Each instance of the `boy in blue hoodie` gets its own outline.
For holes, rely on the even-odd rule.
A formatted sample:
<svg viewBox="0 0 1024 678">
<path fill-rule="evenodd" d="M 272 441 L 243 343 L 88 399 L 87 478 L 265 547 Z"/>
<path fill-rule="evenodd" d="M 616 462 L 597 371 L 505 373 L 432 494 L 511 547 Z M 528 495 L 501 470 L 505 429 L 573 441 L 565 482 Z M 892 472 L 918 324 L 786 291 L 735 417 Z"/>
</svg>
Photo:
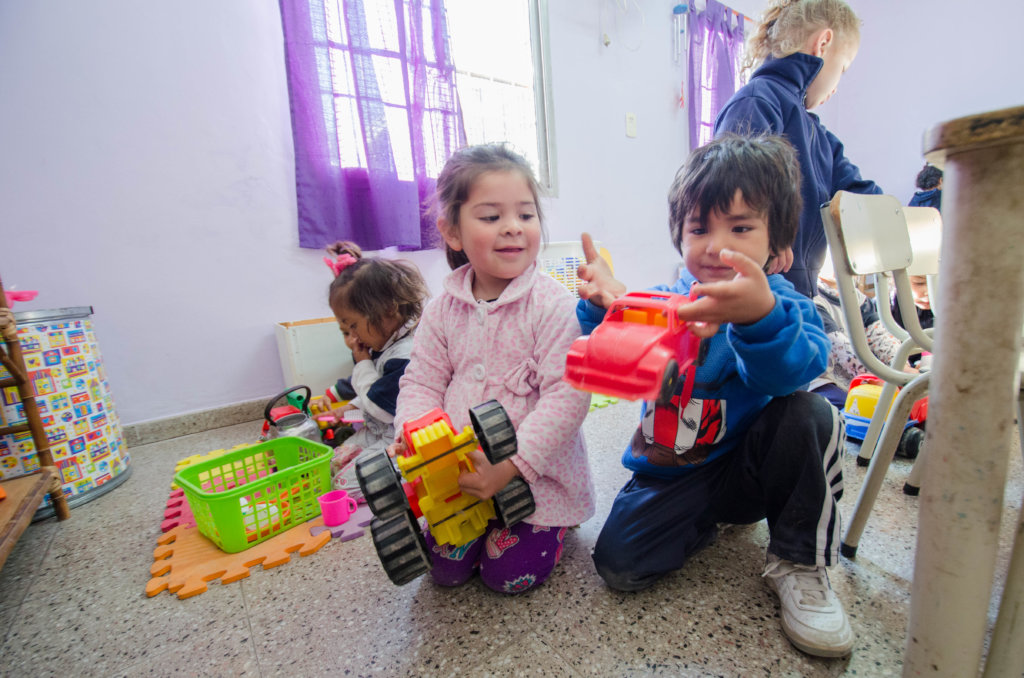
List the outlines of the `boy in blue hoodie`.
<svg viewBox="0 0 1024 678">
<path fill-rule="evenodd" d="M 797 230 L 801 204 L 799 170 L 793 146 L 778 136 L 741 137 L 729 134 L 695 150 L 676 177 L 669 194 L 671 238 L 684 259 L 685 270 L 674 286 L 654 288 L 684 295 L 694 291 L 699 298 L 681 307 L 677 314 L 701 340 L 702 361 L 693 374 L 692 396 L 681 403 L 682 378 L 670 405 L 645 402 L 642 420 L 623 456 L 623 464 L 635 474 L 617 496 L 592 554 L 598 571 L 610 587 L 628 592 L 649 587 L 664 575 L 683 566 L 691 556 L 714 540 L 718 523 L 753 523 L 766 518 L 771 536 L 764 575 L 781 599 L 783 631 L 799 649 L 818 656 L 842 656 L 850 652 L 854 638 L 847 618 L 829 583 L 824 567 L 837 562 L 841 523 L 836 504 L 842 492 L 843 425 L 837 411 L 823 398 L 799 389 L 824 371 L 831 346 L 813 302 L 780 275 L 765 273 L 775 258 L 792 243 Z M 583 234 L 587 263 L 580 267 L 581 289 L 577 314 L 585 334 L 599 323 L 611 301 L 627 291 L 595 251 L 589 235 Z"/>
<path fill-rule="evenodd" d="M 825 103 L 835 92 L 841 77 L 856 58 L 860 39 L 860 21 L 844 0 L 770 0 L 758 29 L 747 41 L 746 66 L 756 69 L 747 84 L 735 93 L 720 112 L 715 125 L 715 135 L 731 132 L 742 134 L 781 134 L 795 146 L 801 167 L 803 204 L 799 229 L 792 247 L 780 253 L 769 273 L 781 272 L 804 296 L 813 297 L 816 293 L 818 275 L 824 262 L 827 246 L 819 208 L 839 190 L 864 194 L 883 193 L 874 182 L 862 178 L 858 167 L 846 158 L 842 142 L 824 126 L 812 110 Z"/>
</svg>

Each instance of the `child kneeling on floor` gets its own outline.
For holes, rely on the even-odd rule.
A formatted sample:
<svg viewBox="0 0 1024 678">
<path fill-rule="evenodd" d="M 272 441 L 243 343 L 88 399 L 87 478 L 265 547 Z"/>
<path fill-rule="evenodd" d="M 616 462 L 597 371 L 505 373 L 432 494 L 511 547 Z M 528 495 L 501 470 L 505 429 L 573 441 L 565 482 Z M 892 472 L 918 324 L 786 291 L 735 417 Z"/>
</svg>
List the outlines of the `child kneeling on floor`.
<svg viewBox="0 0 1024 678">
<path fill-rule="evenodd" d="M 824 567 L 837 563 L 841 521 L 836 504 L 842 493 L 843 422 L 826 399 L 799 389 L 824 371 L 831 346 L 813 302 L 779 274 L 764 274 L 771 261 L 793 243 L 801 214 L 800 173 L 794 148 L 780 136 L 742 137 L 730 133 L 694 151 L 669 190 L 670 234 L 686 265 L 679 282 L 655 289 L 681 294 L 695 292 L 700 298 L 680 308 L 678 315 L 702 341 L 702 360 L 693 375 L 692 397 L 680 403 L 681 382 L 670 405 L 645 403 L 641 422 L 622 458 L 634 475 L 617 496 L 592 554 L 599 574 L 614 589 L 631 592 L 649 587 L 715 540 L 718 523 L 749 524 L 767 518 L 770 538 L 763 576 L 780 598 L 783 630 L 797 648 L 818 656 L 843 656 L 852 650 L 853 636 L 846 614 L 831 587 Z M 594 250 L 589 235 L 583 234 L 587 263 L 580 267 L 581 289 L 577 314 L 585 333 L 599 324 L 610 301 L 627 291 Z"/>
</svg>

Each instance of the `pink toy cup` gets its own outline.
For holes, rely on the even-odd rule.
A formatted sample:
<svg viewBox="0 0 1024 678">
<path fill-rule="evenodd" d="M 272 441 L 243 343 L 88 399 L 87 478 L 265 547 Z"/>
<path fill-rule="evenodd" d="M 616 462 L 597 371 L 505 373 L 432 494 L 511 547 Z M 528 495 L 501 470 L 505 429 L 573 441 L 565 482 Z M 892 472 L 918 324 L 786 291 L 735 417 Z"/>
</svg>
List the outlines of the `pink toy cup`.
<svg viewBox="0 0 1024 678">
<path fill-rule="evenodd" d="M 346 490 L 333 490 L 323 495 L 318 498 L 321 508 L 325 526 L 330 527 L 340 526 L 346 522 L 358 506 L 356 500 L 348 496 Z"/>
</svg>

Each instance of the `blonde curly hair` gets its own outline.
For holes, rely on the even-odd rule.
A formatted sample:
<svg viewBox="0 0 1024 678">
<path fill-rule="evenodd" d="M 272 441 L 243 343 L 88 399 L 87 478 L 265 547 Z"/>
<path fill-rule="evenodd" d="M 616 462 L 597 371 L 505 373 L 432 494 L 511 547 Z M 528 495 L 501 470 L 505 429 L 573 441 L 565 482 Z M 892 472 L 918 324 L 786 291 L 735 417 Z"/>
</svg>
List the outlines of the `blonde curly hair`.
<svg viewBox="0 0 1024 678">
<path fill-rule="evenodd" d="M 850 40 L 860 41 L 860 20 L 844 0 L 772 0 L 762 15 L 759 27 L 747 40 L 744 62 L 744 68 L 754 70 L 769 58 L 779 58 L 791 55 L 801 50 L 809 37 L 817 31 L 827 28 L 832 29 L 838 42 L 845 44 Z"/>
</svg>

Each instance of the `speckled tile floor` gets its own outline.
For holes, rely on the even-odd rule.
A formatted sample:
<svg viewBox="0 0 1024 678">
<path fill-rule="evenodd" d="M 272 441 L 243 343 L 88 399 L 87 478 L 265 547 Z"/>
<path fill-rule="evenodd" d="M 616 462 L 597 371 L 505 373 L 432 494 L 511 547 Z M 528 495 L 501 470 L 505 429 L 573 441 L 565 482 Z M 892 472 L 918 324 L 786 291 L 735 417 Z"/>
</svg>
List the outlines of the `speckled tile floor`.
<svg viewBox="0 0 1024 678">
<path fill-rule="evenodd" d="M 638 405 L 621 403 L 591 412 L 584 427 L 598 481 L 598 516 L 567 535 L 563 559 L 551 580 L 536 591 L 512 599 L 492 593 L 476 581 L 456 590 L 439 589 L 425 577 L 399 589 L 385 578 L 368 537 L 328 544 L 317 553 L 265 571 L 256 566 L 248 578 L 230 585 L 211 584 L 209 592 L 182 601 L 165 592 L 148 599 L 144 591 L 175 462 L 184 457 L 245 442 L 257 435 L 259 423 L 242 424 L 133 448 L 133 474 L 120 488 L 75 509 L 68 522 L 42 521 L 29 527 L 0 574 L 0 676 L 243 676 L 398 675 L 421 676 L 622 676 L 645 675 L 696 676 L 884 676 L 900 674 L 913 564 L 917 500 L 900 493 L 910 463 L 897 460 L 887 478 L 855 560 L 844 559 L 830 572 L 834 587 L 847 606 L 858 643 L 849 659 L 823 660 L 805 656 L 786 641 L 778 624 L 778 604 L 759 577 L 768 533 L 764 524 L 731 528 L 681 570 L 643 593 L 623 594 L 606 589 L 592 567 L 590 551 L 615 494 L 628 475 L 619 463 L 620 451 L 636 423 Z M 1003 533 L 1006 544 L 1024 492 L 1020 452 L 1013 450 Z M 848 455 L 843 513 L 851 512 L 864 472 Z M 1000 577 L 1006 566 L 1005 554 L 999 563 Z"/>
</svg>

